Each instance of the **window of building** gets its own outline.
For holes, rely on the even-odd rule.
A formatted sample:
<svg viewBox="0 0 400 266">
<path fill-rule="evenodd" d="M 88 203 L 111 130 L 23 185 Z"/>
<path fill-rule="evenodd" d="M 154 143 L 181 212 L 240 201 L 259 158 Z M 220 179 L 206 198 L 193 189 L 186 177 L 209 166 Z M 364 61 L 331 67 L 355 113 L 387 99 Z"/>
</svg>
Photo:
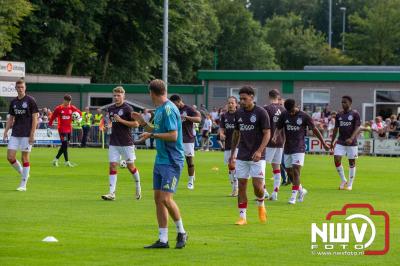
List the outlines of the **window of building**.
<svg viewBox="0 0 400 266">
<path fill-rule="evenodd" d="M 227 93 L 228 89 L 225 87 L 214 87 L 213 90 L 213 97 L 216 98 L 227 98 Z"/>
<path fill-rule="evenodd" d="M 101 107 L 105 105 L 109 104 L 113 102 L 112 94 L 110 93 L 89 93 L 88 96 L 88 104 L 90 108 L 96 108 Z"/>
<path fill-rule="evenodd" d="M 399 114 L 400 103 L 400 89 L 378 89 L 376 90 L 375 91 L 375 115 L 378 116 L 382 116 L 384 120 L 394 114 L 395 115 Z"/>
<path fill-rule="evenodd" d="M 311 113 L 316 111 L 319 109 L 322 111 L 327 104 L 329 104 L 330 100 L 330 90 L 328 89 L 303 89 L 302 92 L 302 110 L 306 112 Z"/>
</svg>

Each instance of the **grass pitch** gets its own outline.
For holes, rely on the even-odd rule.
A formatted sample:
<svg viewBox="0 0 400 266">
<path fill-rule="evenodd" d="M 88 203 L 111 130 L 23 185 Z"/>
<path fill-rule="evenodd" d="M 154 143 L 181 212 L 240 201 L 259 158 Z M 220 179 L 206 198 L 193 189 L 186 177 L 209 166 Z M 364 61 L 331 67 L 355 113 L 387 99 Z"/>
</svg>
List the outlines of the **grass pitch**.
<svg viewBox="0 0 400 266">
<path fill-rule="evenodd" d="M 255 203 L 249 200 L 248 225 L 241 227 L 233 225 L 238 217 L 236 198 L 228 197 L 230 188 L 221 152 L 196 153 L 196 182 L 194 192 L 186 189 L 187 174 L 185 166 L 175 198 L 180 207 L 185 227 L 189 234 L 188 246 L 182 250 L 144 250 L 143 246 L 151 243 L 157 239 L 158 233 L 152 196 L 152 171 L 155 151 L 138 150 L 136 163 L 142 178 L 143 199 L 137 202 L 134 197 L 134 183 L 126 169 L 119 169 L 116 202 L 104 202 L 99 197 L 108 191 L 108 173 L 107 150 L 95 149 L 70 149 L 70 160 L 79 164 L 76 168 L 66 168 L 61 163 L 59 168 L 52 168 L 51 162 L 57 150 L 53 148 L 33 148 L 31 162 L 31 174 L 27 192 L 14 191 L 19 183 L 19 177 L 6 161 L 6 148 L 1 147 L 0 178 L 0 265 L 294 265 L 375 265 L 379 264 L 396 265 L 399 260 L 399 225 L 400 202 L 399 198 L 400 176 L 399 158 L 361 157 L 357 164 L 357 177 L 352 191 L 338 191 L 339 178 L 333 165 L 332 157 L 307 155 L 301 182 L 309 191 L 304 203 L 291 206 L 286 203 L 290 195 L 290 187 L 282 187 L 278 202 L 267 202 L 268 221 L 265 225 L 258 222 Z M 378 210 L 386 210 L 390 216 L 390 252 L 383 256 L 320 256 L 311 254 L 310 228 L 312 223 L 322 223 L 328 212 L 341 209 L 345 203 L 370 203 Z M 175 227 L 170 220 L 169 235 L 171 247 L 175 245 Z M 47 236 L 55 236 L 59 243 L 45 243 L 40 241 Z M 267 187 L 271 190 L 272 181 L 267 177 Z M 250 200 L 254 198 L 249 187 Z"/>
</svg>

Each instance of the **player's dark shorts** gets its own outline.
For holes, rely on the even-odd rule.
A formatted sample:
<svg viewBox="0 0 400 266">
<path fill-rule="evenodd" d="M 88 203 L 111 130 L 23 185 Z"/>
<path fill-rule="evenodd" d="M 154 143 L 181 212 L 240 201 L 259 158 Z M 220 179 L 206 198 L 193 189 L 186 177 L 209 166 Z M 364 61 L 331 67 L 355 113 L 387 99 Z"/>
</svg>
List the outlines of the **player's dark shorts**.
<svg viewBox="0 0 400 266">
<path fill-rule="evenodd" d="M 153 174 L 153 189 L 156 190 L 160 190 L 166 192 L 175 193 L 178 185 L 179 179 L 183 166 L 176 165 L 160 164 L 156 164 L 154 165 Z"/>
<path fill-rule="evenodd" d="M 202 133 L 202 137 L 204 138 L 208 138 L 209 136 L 209 131 L 207 130 L 203 130 Z"/>
<path fill-rule="evenodd" d="M 59 132 L 59 134 L 61 142 L 64 141 L 70 141 L 71 137 L 71 133 L 63 133 Z"/>
</svg>

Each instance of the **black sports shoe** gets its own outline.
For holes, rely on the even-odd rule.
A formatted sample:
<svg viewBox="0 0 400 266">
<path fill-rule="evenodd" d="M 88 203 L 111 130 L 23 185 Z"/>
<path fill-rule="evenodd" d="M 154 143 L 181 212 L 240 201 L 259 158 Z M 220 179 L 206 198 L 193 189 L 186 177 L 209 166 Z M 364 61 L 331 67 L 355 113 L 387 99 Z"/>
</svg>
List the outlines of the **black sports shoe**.
<svg viewBox="0 0 400 266">
<path fill-rule="evenodd" d="M 143 247 L 147 249 L 158 248 L 169 248 L 169 246 L 168 242 L 166 243 L 164 243 L 159 240 L 156 241 L 156 242 L 151 245 Z"/>
<path fill-rule="evenodd" d="M 177 236 L 177 242 L 175 248 L 178 249 L 183 249 L 181 248 L 185 247 L 187 239 L 188 239 L 187 233 L 178 233 Z"/>
</svg>

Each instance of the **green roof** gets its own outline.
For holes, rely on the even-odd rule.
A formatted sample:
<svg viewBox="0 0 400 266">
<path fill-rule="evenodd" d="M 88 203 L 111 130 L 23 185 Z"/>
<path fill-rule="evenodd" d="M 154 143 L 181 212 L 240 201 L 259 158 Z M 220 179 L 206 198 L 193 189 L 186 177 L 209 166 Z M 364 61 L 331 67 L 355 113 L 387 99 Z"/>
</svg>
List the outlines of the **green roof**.
<svg viewBox="0 0 400 266">
<path fill-rule="evenodd" d="M 390 82 L 396 82 L 400 81 L 400 72 L 366 71 L 279 71 L 257 70 L 199 70 L 197 76 L 199 80 L 224 80 L 247 81 L 361 81 L 365 82 L 369 81 Z"/>
<path fill-rule="evenodd" d="M 148 93 L 148 85 L 144 84 L 73 84 L 51 83 L 27 83 L 28 91 L 41 92 L 92 92 L 110 92 L 111 94 L 113 88 L 119 85 L 124 87 L 125 91 L 128 93 Z M 187 94 L 203 94 L 204 89 L 202 85 L 168 85 L 168 93 Z"/>
</svg>

